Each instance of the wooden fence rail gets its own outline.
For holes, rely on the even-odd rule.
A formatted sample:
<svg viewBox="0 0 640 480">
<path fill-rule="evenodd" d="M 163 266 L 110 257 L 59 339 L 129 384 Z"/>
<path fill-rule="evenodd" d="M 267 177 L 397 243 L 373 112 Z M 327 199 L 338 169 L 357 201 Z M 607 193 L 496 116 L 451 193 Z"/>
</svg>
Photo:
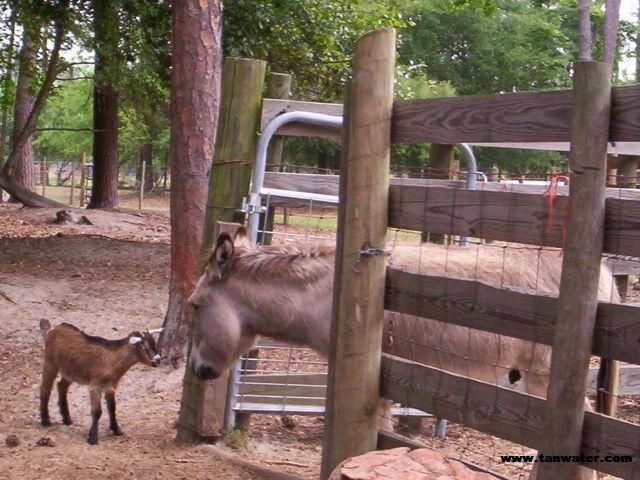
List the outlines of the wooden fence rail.
<svg viewBox="0 0 640 480">
<path fill-rule="evenodd" d="M 389 355 L 383 353 L 381 375 L 381 395 L 409 407 L 427 411 L 437 416 L 466 425 L 479 431 L 493 435 L 536 449 L 543 447 L 545 437 L 544 422 L 549 414 L 544 399 L 517 392 Z M 640 479 L 640 469 L 634 468 L 640 457 L 640 426 L 590 412 L 585 415 L 583 439 L 583 455 L 611 455 L 631 455 L 634 461 L 630 463 L 599 462 L 590 464 L 590 468 L 627 479 Z"/>
<path fill-rule="evenodd" d="M 418 316 L 544 344 L 551 345 L 556 323 L 558 298 L 548 296 L 537 295 L 499 288 L 470 280 L 424 275 L 388 267 L 385 298 L 385 309 Z M 630 305 L 601 302 L 599 306 L 592 354 L 640 365 L 640 307 Z"/>
<path fill-rule="evenodd" d="M 395 100 L 392 124 L 392 143 L 511 143 L 570 142 L 572 92 L 568 90 L 558 91 L 404 100 Z M 614 142 L 636 142 L 640 141 L 640 86 L 613 87 L 609 141 Z M 291 111 L 305 111 L 342 116 L 342 104 L 333 104 L 271 99 L 265 99 L 261 123 L 263 127 L 278 114 Z M 300 136 L 318 136 L 339 140 L 340 133 L 326 128 L 292 124 L 281 131 L 281 135 Z"/>
</svg>

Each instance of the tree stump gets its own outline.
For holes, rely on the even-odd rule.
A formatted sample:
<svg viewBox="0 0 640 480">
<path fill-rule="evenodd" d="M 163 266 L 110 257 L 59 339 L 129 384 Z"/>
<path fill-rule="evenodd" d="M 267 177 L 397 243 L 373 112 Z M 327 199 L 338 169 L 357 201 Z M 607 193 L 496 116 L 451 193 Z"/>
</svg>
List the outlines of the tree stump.
<svg viewBox="0 0 640 480">
<path fill-rule="evenodd" d="M 494 480 L 498 478 L 488 473 L 474 471 L 457 460 L 447 457 L 435 451 L 425 448 L 410 450 L 407 446 L 388 450 L 370 452 L 344 461 L 332 473 L 328 480 L 395 480 L 399 479 L 408 480 L 442 479 L 453 480 Z"/>
</svg>

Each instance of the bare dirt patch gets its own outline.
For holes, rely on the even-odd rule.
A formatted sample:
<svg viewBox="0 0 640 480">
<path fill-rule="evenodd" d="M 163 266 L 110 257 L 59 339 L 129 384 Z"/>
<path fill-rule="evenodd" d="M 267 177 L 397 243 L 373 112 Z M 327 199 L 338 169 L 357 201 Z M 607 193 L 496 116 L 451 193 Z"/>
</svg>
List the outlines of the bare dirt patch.
<svg viewBox="0 0 640 480">
<path fill-rule="evenodd" d="M 114 437 L 108 431 L 106 418 L 101 423 L 99 446 L 88 446 L 86 437 L 90 423 L 88 391 L 84 386 L 72 385 L 69 399 L 73 426 L 62 426 L 57 410 L 55 392 L 50 404 L 54 425 L 49 428 L 40 427 L 37 416 L 42 347 L 38 324 L 39 318 L 47 318 L 54 324 L 69 322 L 90 333 L 110 338 L 121 338 L 133 330 L 161 325 L 166 307 L 169 266 L 168 226 L 165 215 L 145 212 L 141 216 L 114 212 L 81 212 L 97 220 L 94 226 L 59 226 L 46 223 L 54 211 L 21 209 L 0 204 L 0 479 L 84 479 L 88 478 L 243 479 L 277 478 L 238 462 L 244 458 L 278 470 L 307 474 L 306 462 L 300 467 L 292 464 L 297 455 L 269 447 L 257 452 L 243 450 L 230 455 L 231 450 L 206 445 L 192 446 L 176 445 L 174 426 L 179 407 L 183 369 L 174 370 L 168 367 L 151 368 L 137 365 L 124 377 L 117 394 L 119 415 L 125 437 Z M 52 446 L 37 446 L 41 437 L 50 437 Z M 5 446 L 5 439 L 13 434 L 18 446 Z M 137 222 L 132 228 L 126 223 L 133 220 Z M 266 444 L 271 445 L 271 439 L 264 435 Z"/>
</svg>

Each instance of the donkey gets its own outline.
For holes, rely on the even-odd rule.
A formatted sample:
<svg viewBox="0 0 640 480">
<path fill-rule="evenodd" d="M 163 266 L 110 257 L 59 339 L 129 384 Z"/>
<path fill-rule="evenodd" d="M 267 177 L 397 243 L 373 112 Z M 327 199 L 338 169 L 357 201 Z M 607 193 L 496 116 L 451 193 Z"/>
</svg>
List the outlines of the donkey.
<svg viewBox="0 0 640 480">
<path fill-rule="evenodd" d="M 335 255 L 335 248 L 323 246 L 250 246 L 244 229 L 240 229 L 234 240 L 226 232 L 220 235 L 203 274 L 199 279 L 189 301 L 194 309 L 195 342 L 188 363 L 200 379 L 215 379 L 240 356 L 252 347 L 259 335 L 308 346 L 324 355 L 328 354 Z M 549 346 L 409 315 L 386 312 L 384 351 L 449 371 L 545 397 L 551 350 Z M 468 279 L 512 289 L 557 296 L 561 269 L 560 251 L 529 248 L 504 248 L 493 246 L 453 247 L 431 244 L 419 246 L 399 246 L 394 251 L 389 264 L 401 269 Z M 603 264 L 600 277 L 599 298 L 603 301 L 620 302 L 611 271 Z"/>
<path fill-rule="evenodd" d="M 190 367 L 200 379 L 214 379 L 252 346 L 259 335 L 308 346 L 324 355 L 328 353 L 334 272 L 335 251 L 332 247 L 314 246 L 271 246 L 253 247 L 247 242 L 245 229 L 240 229 L 234 240 L 225 232 L 219 236 L 204 273 L 199 279 L 189 300 L 194 309 L 194 342 L 189 361 Z M 455 373 L 519 390 L 545 398 L 552 350 L 549 346 L 409 315 L 386 312 L 384 351 Z M 431 244 L 413 247 L 403 246 L 396 248 L 389 262 L 396 267 L 426 274 L 452 276 L 517 290 L 557 296 L 561 270 L 560 250 L 544 250 L 527 247 L 504 248 L 492 245 L 472 247 L 447 247 Z M 601 301 L 620 302 L 611 271 L 603 263 L 599 283 L 599 297 Z M 592 470 L 582 469 L 581 479 L 594 479 Z"/>
</svg>

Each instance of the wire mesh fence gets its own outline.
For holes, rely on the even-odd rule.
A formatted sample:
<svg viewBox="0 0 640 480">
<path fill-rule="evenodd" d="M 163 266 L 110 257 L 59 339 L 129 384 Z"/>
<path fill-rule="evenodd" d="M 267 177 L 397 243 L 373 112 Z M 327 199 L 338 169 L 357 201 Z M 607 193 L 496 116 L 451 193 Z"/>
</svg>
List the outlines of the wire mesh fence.
<svg viewBox="0 0 640 480">
<path fill-rule="evenodd" d="M 556 314 L 548 300 L 558 296 L 563 258 L 561 249 L 567 212 L 568 176 L 560 173 L 526 176 L 496 172 L 478 175 L 476 190 L 471 196 L 464 183 L 466 171 L 439 171 L 396 166 L 392 172 L 391 217 L 408 208 L 410 228 L 389 228 L 386 247 L 391 251 L 387 281 L 387 313 L 383 351 L 464 378 L 479 379 L 493 388 L 480 402 L 474 382 L 452 384 L 463 389 L 453 393 L 450 376 L 440 375 L 430 393 L 433 406 L 459 394 L 460 412 L 448 416 L 451 421 L 446 439 L 432 436 L 437 419 L 424 419 L 417 409 L 405 410 L 413 402 L 396 397 L 383 416 L 400 432 L 427 445 L 516 478 L 528 478 L 531 463 L 503 463 L 501 455 L 530 455 L 532 428 L 540 434 L 539 399 L 546 397 L 554 319 Z M 234 394 L 236 412 L 321 415 L 324 405 L 324 361 L 311 351 L 267 341 L 260 346 L 260 353 L 253 352 L 244 357 L 238 368 L 240 374 Z M 259 233 L 266 244 L 333 243 L 337 225 L 337 208 L 307 196 L 293 195 L 287 199 L 282 194 L 262 196 L 268 212 Z M 601 302 L 620 302 L 638 295 L 633 288 L 640 265 L 638 258 L 610 255 L 604 256 L 598 296 Z M 600 359 L 593 356 L 589 378 L 591 404 L 599 392 L 618 401 L 617 417 L 630 421 L 638 421 L 636 366 L 623 365 L 617 389 L 597 381 Z M 487 419 L 509 407 L 502 398 L 504 389 L 531 394 L 508 414 L 514 416 L 506 440 L 464 425 L 476 424 L 485 432 Z M 313 169 L 288 167 L 293 178 L 322 195 L 337 194 L 337 177 Z M 531 218 L 521 218 L 523 194 L 536 205 Z M 610 188 L 608 198 L 625 198 L 625 188 Z M 485 412 L 486 418 L 469 418 L 469 411 Z M 629 181 L 628 176 L 612 177 L 609 182 Z M 485 322 L 482 331 L 469 328 L 478 322 Z M 421 378 L 408 378 L 406 383 L 420 385 Z M 491 199 L 494 193 L 501 193 L 488 203 L 472 195 Z M 413 415 L 414 421 L 407 421 L 403 414 Z M 418 275 L 427 279 L 415 284 Z M 498 333 L 507 329 L 513 336 Z"/>
</svg>

